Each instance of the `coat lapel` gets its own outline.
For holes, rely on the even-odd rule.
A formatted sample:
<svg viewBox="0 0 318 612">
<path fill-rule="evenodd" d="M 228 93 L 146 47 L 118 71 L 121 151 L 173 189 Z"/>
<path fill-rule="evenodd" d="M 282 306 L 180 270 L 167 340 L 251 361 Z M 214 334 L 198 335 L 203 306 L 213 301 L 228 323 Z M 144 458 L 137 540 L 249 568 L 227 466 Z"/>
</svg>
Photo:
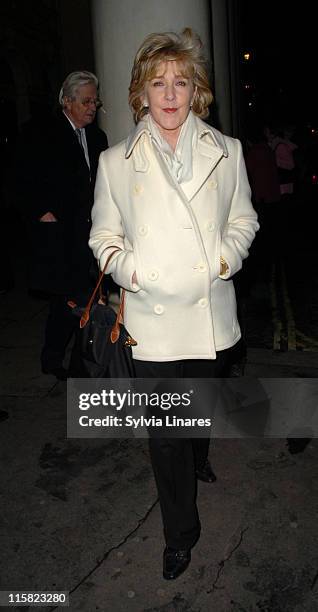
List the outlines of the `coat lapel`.
<svg viewBox="0 0 318 612">
<path fill-rule="evenodd" d="M 76 165 L 79 165 L 82 169 L 82 171 L 89 174 L 89 169 L 86 160 L 84 152 L 78 142 L 77 137 L 72 126 L 70 122 L 65 115 L 61 112 L 60 120 L 63 127 L 65 144 L 70 151 Z M 87 138 L 87 132 L 85 129 L 86 136 Z M 88 152 L 89 150 L 89 143 L 88 145 Z"/>
<path fill-rule="evenodd" d="M 88 153 L 90 162 L 91 169 L 92 171 L 96 165 L 97 167 L 99 155 L 100 152 L 98 148 L 94 132 L 92 128 L 92 126 L 86 126 L 85 129 L 86 140 L 88 149 Z"/>
<path fill-rule="evenodd" d="M 193 176 L 191 180 L 183 183 L 180 186 L 188 201 L 191 201 L 223 156 L 222 150 L 210 150 L 205 151 L 203 147 L 199 146 L 193 150 Z"/>
<path fill-rule="evenodd" d="M 222 134 L 201 121 L 198 117 L 196 120 L 197 126 L 197 142 L 193 149 L 193 175 L 191 180 L 183 183 L 180 186 L 188 201 L 191 201 L 222 158 L 228 156 L 227 148 Z"/>
</svg>

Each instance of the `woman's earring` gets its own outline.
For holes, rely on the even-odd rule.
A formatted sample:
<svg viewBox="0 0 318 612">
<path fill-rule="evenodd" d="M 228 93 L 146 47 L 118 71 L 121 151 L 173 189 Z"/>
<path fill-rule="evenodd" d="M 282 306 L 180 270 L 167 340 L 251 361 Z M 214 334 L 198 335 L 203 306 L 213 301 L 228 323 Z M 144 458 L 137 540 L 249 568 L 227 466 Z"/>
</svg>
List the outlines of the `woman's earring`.
<svg viewBox="0 0 318 612">
<path fill-rule="evenodd" d="M 143 104 L 143 108 L 147 109 L 148 107 L 149 109 L 149 105 L 148 102 L 144 101 Z"/>
</svg>

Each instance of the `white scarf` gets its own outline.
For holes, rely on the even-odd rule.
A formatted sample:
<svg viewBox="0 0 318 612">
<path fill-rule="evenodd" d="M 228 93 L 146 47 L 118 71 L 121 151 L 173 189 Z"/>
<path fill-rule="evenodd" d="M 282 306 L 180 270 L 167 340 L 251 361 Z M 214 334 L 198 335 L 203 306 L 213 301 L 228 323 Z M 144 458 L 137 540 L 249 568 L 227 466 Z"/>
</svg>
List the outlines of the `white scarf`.
<svg viewBox="0 0 318 612">
<path fill-rule="evenodd" d="M 152 139 L 156 147 L 166 162 L 171 175 L 176 179 L 179 184 L 191 180 L 193 175 L 192 154 L 194 141 L 196 137 L 196 127 L 194 117 L 191 109 L 187 118 L 181 128 L 175 150 L 174 152 L 171 147 L 161 134 L 150 114 L 147 117 L 148 128 Z"/>
</svg>

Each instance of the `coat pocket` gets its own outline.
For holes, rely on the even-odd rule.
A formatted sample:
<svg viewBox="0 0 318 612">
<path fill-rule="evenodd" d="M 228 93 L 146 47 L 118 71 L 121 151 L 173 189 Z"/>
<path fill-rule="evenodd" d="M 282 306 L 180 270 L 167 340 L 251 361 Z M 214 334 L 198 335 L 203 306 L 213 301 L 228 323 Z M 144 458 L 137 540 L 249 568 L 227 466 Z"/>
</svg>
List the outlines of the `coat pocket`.
<svg viewBox="0 0 318 612">
<path fill-rule="evenodd" d="M 137 282 L 140 288 L 141 289 L 145 291 L 145 286 L 143 268 L 139 251 L 137 244 L 135 244 L 133 249 L 135 264 L 136 268 Z"/>
<path fill-rule="evenodd" d="M 220 273 L 220 269 L 221 247 L 221 234 L 219 229 L 217 229 L 215 233 L 215 246 L 214 250 L 215 256 L 213 262 L 211 262 L 211 272 L 212 282 L 218 278 Z"/>
</svg>

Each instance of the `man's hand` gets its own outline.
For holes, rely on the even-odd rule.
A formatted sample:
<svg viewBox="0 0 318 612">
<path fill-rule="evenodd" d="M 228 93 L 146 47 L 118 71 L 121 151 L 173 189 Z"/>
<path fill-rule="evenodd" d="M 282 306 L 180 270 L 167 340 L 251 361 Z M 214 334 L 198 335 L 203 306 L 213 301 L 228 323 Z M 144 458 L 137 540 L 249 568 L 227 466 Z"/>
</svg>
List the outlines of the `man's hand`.
<svg viewBox="0 0 318 612">
<path fill-rule="evenodd" d="M 47 212 L 41 217 L 40 217 L 39 221 L 42 222 L 57 222 L 57 220 L 53 213 L 49 212 Z"/>
</svg>

